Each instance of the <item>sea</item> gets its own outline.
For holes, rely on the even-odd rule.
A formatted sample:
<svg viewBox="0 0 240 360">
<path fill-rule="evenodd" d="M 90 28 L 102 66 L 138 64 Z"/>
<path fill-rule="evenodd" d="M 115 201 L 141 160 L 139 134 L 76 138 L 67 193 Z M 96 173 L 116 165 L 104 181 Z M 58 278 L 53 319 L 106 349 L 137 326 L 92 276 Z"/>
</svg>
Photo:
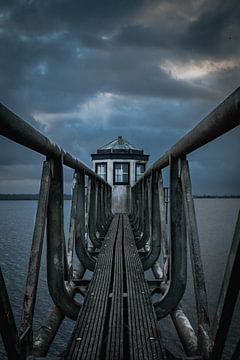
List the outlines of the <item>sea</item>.
<svg viewBox="0 0 240 360">
<path fill-rule="evenodd" d="M 205 198 L 203 199 L 195 199 L 195 205 L 201 249 L 202 258 L 205 275 L 208 298 L 208 304 L 211 321 L 213 321 L 229 252 L 240 206 L 240 199 Z M 0 201 L 0 264 L 4 277 L 17 326 L 19 326 L 21 318 L 21 313 L 31 245 L 37 201 L 28 200 L 10 201 Z M 41 268 L 39 277 L 38 290 L 33 327 L 36 332 L 46 316 L 48 309 L 53 305 L 48 292 L 46 273 L 46 241 L 44 241 Z M 183 350 L 169 316 L 159 322 L 161 332 L 164 344 L 176 355 L 183 355 Z M 186 292 L 181 302 L 186 314 L 197 332 L 197 318 L 190 261 L 188 261 L 188 280 Z M 223 360 L 229 360 L 240 336 L 240 301 L 237 302 L 227 342 L 224 351 Z M 74 326 L 74 322 L 69 319 L 65 319 L 49 351 L 49 357 L 58 355 L 64 351 Z M 70 201 L 66 200 L 64 209 L 65 219 L 65 235 L 67 239 L 68 233 L 70 208 Z M 7 359 L 3 344 L 0 339 L 0 359 Z"/>
</svg>

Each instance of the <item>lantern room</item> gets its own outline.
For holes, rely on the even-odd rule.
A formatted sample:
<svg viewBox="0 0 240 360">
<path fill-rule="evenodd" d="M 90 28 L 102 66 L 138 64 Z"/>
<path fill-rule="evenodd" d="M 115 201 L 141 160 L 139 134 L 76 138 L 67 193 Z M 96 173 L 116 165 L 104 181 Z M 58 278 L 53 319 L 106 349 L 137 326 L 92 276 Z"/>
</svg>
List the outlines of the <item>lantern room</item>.
<svg viewBox="0 0 240 360">
<path fill-rule="evenodd" d="M 130 188 L 142 175 L 145 171 L 149 157 L 149 155 L 145 154 L 143 150 L 135 147 L 126 140 L 121 137 L 123 136 L 118 136 L 118 138 L 99 148 L 95 154 L 91 154 L 94 171 L 112 186 L 112 209 L 113 213 L 127 213 L 130 209 L 130 203 L 131 199 Z"/>
</svg>

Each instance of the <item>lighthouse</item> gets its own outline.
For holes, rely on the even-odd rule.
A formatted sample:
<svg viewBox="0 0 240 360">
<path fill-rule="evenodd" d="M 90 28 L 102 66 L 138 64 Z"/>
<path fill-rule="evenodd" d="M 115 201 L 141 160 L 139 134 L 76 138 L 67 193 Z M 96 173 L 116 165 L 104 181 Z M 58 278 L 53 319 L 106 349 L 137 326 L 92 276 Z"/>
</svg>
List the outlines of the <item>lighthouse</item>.
<svg viewBox="0 0 240 360">
<path fill-rule="evenodd" d="M 121 136 L 117 136 L 119 137 L 97 149 L 97 153 L 91 154 L 92 162 L 94 171 L 112 186 L 112 209 L 113 213 L 128 213 L 130 209 L 130 203 L 131 199 L 130 192 L 130 187 L 135 184 L 145 171 L 147 166 L 149 155 L 145 154 L 143 150 L 138 148 L 131 144 Z"/>
</svg>

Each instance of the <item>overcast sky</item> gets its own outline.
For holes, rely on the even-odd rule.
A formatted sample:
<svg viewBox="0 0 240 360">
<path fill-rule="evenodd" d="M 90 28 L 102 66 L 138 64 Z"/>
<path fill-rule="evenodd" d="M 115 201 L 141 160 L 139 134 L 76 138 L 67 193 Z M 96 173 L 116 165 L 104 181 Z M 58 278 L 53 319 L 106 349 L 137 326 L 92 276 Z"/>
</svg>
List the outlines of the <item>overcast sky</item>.
<svg viewBox="0 0 240 360">
<path fill-rule="evenodd" d="M 0 0 L 0 101 L 75 156 L 90 165 L 90 155 L 99 147 L 120 135 L 150 155 L 150 163 L 154 161 L 239 86 L 240 18 L 239 0 L 218 1 L 212 0 L 173 1 L 101 0 L 54 0 L 22 1 Z M 238 128 L 189 157 L 195 194 L 240 194 L 239 173 L 240 134 Z M 30 193 L 38 191 L 42 157 L 8 140 L 0 138 L 0 193 Z M 70 191 L 70 175 L 66 174 L 66 192 Z"/>
</svg>

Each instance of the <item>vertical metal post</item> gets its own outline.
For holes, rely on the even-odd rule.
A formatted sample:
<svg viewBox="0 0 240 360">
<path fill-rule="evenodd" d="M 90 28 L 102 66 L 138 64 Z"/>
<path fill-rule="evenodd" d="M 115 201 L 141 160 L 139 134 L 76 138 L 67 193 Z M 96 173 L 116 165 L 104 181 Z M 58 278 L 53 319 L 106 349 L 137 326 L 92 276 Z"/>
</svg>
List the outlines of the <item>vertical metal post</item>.
<svg viewBox="0 0 240 360">
<path fill-rule="evenodd" d="M 199 355 L 198 343 L 196 334 L 180 303 L 179 303 L 176 308 L 172 311 L 170 315 L 177 332 L 180 340 L 185 351 L 188 356 L 194 357 Z M 153 273 L 156 279 L 163 279 L 163 272 L 158 262 L 156 262 L 152 268 Z M 165 289 L 166 285 L 160 287 L 161 294 L 165 292 L 164 287 Z"/>
<path fill-rule="evenodd" d="M 141 181 L 140 184 L 140 200 L 141 204 L 140 213 L 140 236 L 143 236 L 144 228 L 144 217 L 145 201 L 144 185 L 144 181 Z"/>
<path fill-rule="evenodd" d="M 99 221 L 99 231 L 102 238 L 104 237 L 106 233 L 105 224 L 105 217 L 104 203 L 103 188 L 103 184 L 99 182 L 99 194 L 98 198 L 99 206 L 99 217 L 98 215 Z"/>
<path fill-rule="evenodd" d="M 204 274 L 201 255 L 195 210 L 193 198 L 190 174 L 187 160 L 182 159 L 181 164 L 181 179 L 183 191 L 184 203 L 187 225 L 187 230 L 189 243 L 191 263 L 194 282 L 194 287 L 198 321 L 198 337 L 199 347 L 204 358 L 204 359 L 208 359 L 212 348 L 212 343 L 210 333 L 210 323 L 208 311 L 207 295 L 206 290 Z"/>
<path fill-rule="evenodd" d="M 151 171 L 151 176 L 148 178 L 147 179 L 146 185 L 147 189 L 148 197 L 147 195 L 148 202 L 147 204 L 148 208 L 148 212 L 149 230 L 149 242 L 151 241 L 152 237 L 152 173 Z M 147 245 L 149 245 L 148 243 Z"/>
<path fill-rule="evenodd" d="M 168 212 L 169 196 L 169 189 L 168 187 L 164 187 L 164 197 L 165 209 L 166 219 L 166 223 L 168 223 Z"/>
<path fill-rule="evenodd" d="M 27 352 L 30 352 L 32 347 L 32 325 L 35 305 L 36 299 L 37 288 L 40 266 L 43 242 L 44 235 L 48 201 L 50 182 L 50 164 L 46 160 L 43 164 L 41 183 L 40 187 L 38 204 L 33 235 L 32 246 L 30 255 L 26 285 L 22 311 L 22 318 L 19 332 L 22 345 L 26 347 Z"/>
<path fill-rule="evenodd" d="M 101 183 L 96 179 L 95 185 L 96 187 L 96 228 L 99 235 L 99 236 L 100 242 L 104 236 L 104 232 L 102 228 L 102 212 L 101 195 Z"/>
<path fill-rule="evenodd" d="M 65 317 L 64 313 L 54 304 L 48 312 L 46 318 L 38 331 L 33 343 L 33 350 L 32 355 L 36 357 L 44 357 L 46 356 L 51 345 L 56 335 L 59 328 Z M 79 262 L 77 271 L 78 271 L 77 277 L 80 279 L 82 278 L 85 272 L 85 269 Z M 74 286 L 72 282 L 69 287 L 69 292 L 70 296 L 74 296 Z"/>
<path fill-rule="evenodd" d="M 91 271 L 93 271 L 95 266 L 95 261 L 89 253 L 86 247 L 85 238 L 85 178 L 83 172 L 78 172 L 76 175 L 76 180 L 75 185 L 73 191 L 73 196 L 76 202 L 76 212 L 75 217 L 76 215 L 75 228 L 75 247 L 76 253 L 81 264 L 86 268 Z"/>
<path fill-rule="evenodd" d="M 68 271 L 69 279 L 71 279 L 73 275 L 73 252 L 75 240 L 76 222 L 77 202 L 77 198 L 75 195 L 75 191 L 74 191 L 77 185 L 77 174 L 75 171 L 74 173 L 72 189 L 71 212 L 70 217 L 69 233 L 67 249 L 67 255 Z"/>
<path fill-rule="evenodd" d="M 108 228 L 109 224 L 110 214 L 108 204 L 108 185 L 106 184 L 103 185 L 104 189 L 103 195 L 104 201 L 103 199 L 104 203 L 104 211 L 105 223 Z"/>
<path fill-rule="evenodd" d="M 129 216 L 129 217 L 131 224 L 134 222 L 135 214 L 135 208 L 134 204 L 135 198 L 134 199 L 135 193 L 135 186 L 131 187 L 131 210 Z"/>
<path fill-rule="evenodd" d="M 154 304 L 158 319 L 160 319 L 171 313 L 176 307 L 180 301 L 185 291 L 187 276 L 187 257 L 186 234 L 185 218 L 184 214 L 182 190 L 180 179 L 180 165 L 178 159 L 171 158 L 170 167 L 170 231 L 171 235 L 170 252 L 170 283 L 167 290 L 161 299 Z"/>
<path fill-rule="evenodd" d="M 0 267 L 0 332 L 2 336 L 3 342 L 9 359 L 18 360 L 22 358 L 21 353 L 18 334 L 15 321 L 12 310 L 4 280 L 1 269 Z"/>
<path fill-rule="evenodd" d="M 97 190 L 96 187 L 96 180 L 93 178 L 89 178 L 90 186 L 89 202 L 88 219 L 88 225 L 89 237 L 94 246 L 94 247 L 99 248 L 101 247 L 101 240 L 97 237 L 96 233 L 97 219 L 97 213 L 96 206 L 97 208 L 96 197 Z"/>
<path fill-rule="evenodd" d="M 150 194 L 151 200 L 151 238 L 150 236 L 151 242 L 151 249 L 147 256 L 142 259 L 143 270 L 147 270 L 152 267 L 157 260 L 160 254 L 161 250 L 161 223 L 160 218 L 159 195 L 159 171 L 153 171 L 151 177 L 151 190 Z"/>
<path fill-rule="evenodd" d="M 136 242 L 137 249 L 140 249 L 144 247 L 149 240 L 150 239 L 150 235 L 149 210 L 149 206 L 148 195 L 149 197 L 148 190 L 148 181 L 145 177 L 142 181 L 143 185 L 143 190 L 142 190 L 144 194 L 143 193 L 144 198 L 143 209 L 143 232 L 142 236 L 140 240 Z"/>
<path fill-rule="evenodd" d="M 65 275 L 64 252 L 65 243 L 64 241 L 63 218 L 63 177 L 62 158 L 51 159 L 52 171 L 52 176 L 50 190 L 49 194 L 47 226 L 47 272 L 49 292 L 54 302 L 63 312 L 67 316 L 76 321 L 76 319 L 81 305 L 75 302 L 67 291 L 64 282 Z"/>
<path fill-rule="evenodd" d="M 106 185 L 107 193 L 107 197 L 106 201 L 107 207 L 108 220 L 108 224 L 110 224 L 110 220 L 111 221 L 113 217 L 112 210 L 112 188 L 108 185 Z"/>
<path fill-rule="evenodd" d="M 223 351 L 229 329 L 233 314 L 236 302 L 239 294 L 240 286 L 239 276 L 240 260 L 240 212 L 239 212 L 236 226 L 232 243 L 228 258 L 221 290 L 213 325 L 213 339 L 214 341 L 212 355 L 212 360 L 216 360 L 220 359 Z"/>
<path fill-rule="evenodd" d="M 239 360 L 240 356 L 240 339 L 239 339 L 233 354 L 231 358 L 231 360 Z"/>
<path fill-rule="evenodd" d="M 165 202 L 164 191 L 163 184 L 162 173 L 163 172 L 159 171 L 158 191 L 159 208 L 160 218 L 161 238 L 161 244 L 163 256 L 164 264 L 166 264 L 168 260 L 168 247 L 167 234 L 166 221 Z"/>
<path fill-rule="evenodd" d="M 101 188 L 101 215 L 102 227 L 104 232 L 104 236 L 106 232 L 106 227 L 105 229 L 106 223 L 106 217 L 105 200 L 105 185 L 102 183 L 100 184 Z"/>
<path fill-rule="evenodd" d="M 135 237 L 139 238 L 139 215 L 140 211 L 139 206 L 139 194 L 140 196 L 139 189 L 139 183 L 135 186 L 134 195 L 134 219 L 132 221 L 132 226 L 134 233 Z"/>
</svg>

